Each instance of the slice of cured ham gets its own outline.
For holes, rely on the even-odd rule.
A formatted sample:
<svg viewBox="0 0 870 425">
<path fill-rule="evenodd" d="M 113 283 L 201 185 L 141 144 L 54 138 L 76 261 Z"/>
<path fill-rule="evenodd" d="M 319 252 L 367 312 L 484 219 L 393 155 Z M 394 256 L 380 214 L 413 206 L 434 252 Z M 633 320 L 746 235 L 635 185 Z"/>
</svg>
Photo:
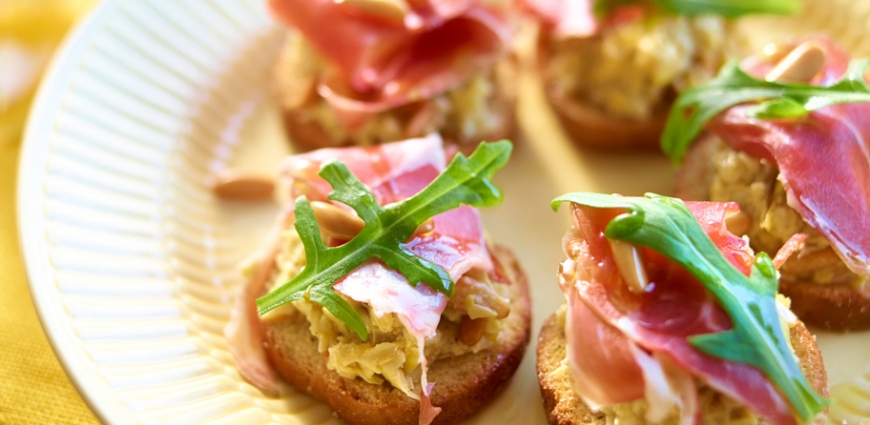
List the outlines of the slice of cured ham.
<svg viewBox="0 0 870 425">
<path fill-rule="evenodd" d="M 662 358 L 716 390 L 736 400 L 774 424 L 797 424 L 788 402 L 758 369 L 742 363 L 730 362 L 704 354 L 692 347 L 687 340 L 688 336 L 725 331 L 731 327 L 729 318 L 710 293 L 687 271 L 671 260 L 647 248 L 641 248 L 641 258 L 650 281 L 642 293 L 630 291 L 614 260 L 610 244 L 604 235 L 604 229 L 611 219 L 623 211 L 598 209 L 573 205 L 574 228 L 566 234 L 563 244 L 569 259 L 563 264 L 560 283 L 569 301 L 570 326 L 566 324 L 570 367 L 586 371 L 581 377 L 583 385 L 577 389 L 583 398 L 601 404 L 629 401 L 644 393 L 644 377 L 640 369 L 648 359 L 639 358 L 629 349 L 634 345 L 655 358 Z M 735 203 L 689 203 L 688 207 L 716 245 L 735 267 L 745 274 L 749 273 L 752 257 L 744 241 L 728 232 L 724 224 L 725 216 L 739 208 Z M 700 416 L 692 410 L 697 397 L 680 389 L 683 408 L 683 423 L 699 423 Z"/>
<path fill-rule="evenodd" d="M 304 195 L 310 199 L 324 201 L 331 190 L 329 184 L 317 175 L 323 163 L 333 159 L 341 161 L 372 191 L 381 205 L 399 201 L 417 193 L 432 181 L 447 166 L 441 139 L 436 135 L 370 148 L 326 149 L 289 157 L 282 163 L 282 173 L 293 198 Z M 375 259 L 363 264 L 334 285 L 335 290 L 359 302 L 368 304 L 377 315 L 395 313 L 403 324 L 420 342 L 434 335 L 447 301 L 447 297 L 423 284 L 411 286 L 403 276 Z M 473 208 L 463 206 L 434 217 L 432 231 L 413 237 L 406 245 L 407 250 L 445 269 L 455 282 L 472 268 L 494 274 L 494 267 L 484 239 L 479 213 Z M 283 214 L 273 235 L 260 249 L 257 271 L 245 287 L 226 333 L 241 373 L 248 381 L 273 394 L 276 389 L 263 349 L 254 300 L 260 296 L 273 267 L 279 243 L 274 236 L 292 225 L 292 214 Z M 428 404 L 421 419 L 431 419 L 438 409 Z M 429 383 L 423 382 L 424 398 L 428 400 Z"/>
<path fill-rule="evenodd" d="M 571 35 L 578 36 L 588 36 L 597 32 L 599 25 L 593 12 L 594 0 L 521 0 L 520 4 L 528 11 L 537 16 L 543 24 L 553 29 L 554 34 L 562 37 Z"/>
<path fill-rule="evenodd" d="M 256 306 L 256 299 L 263 294 L 273 270 L 276 266 L 275 261 L 281 249 L 281 232 L 293 223 L 295 216 L 291 208 L 287 208 L 279 214 L 278 219 L 257 251 L 252 256 L 255 266 L 245 285 L 241 289 L 232 307 L 230 319 L 224 330 L 229 348 L 237 364 L 238 369 L 244 379 L 265 393 L 274 396 L 278 395 L 278 384 L 268 360 L 263 344 L 263 334 Z"/>
<path fill-rule="evenodd" d="M 428 136 L 403 142 L 365 148 L 340 148 L 322 149 L 303 154 L 286 157 L 280 167 L 282 179 L 289 183 L 291 200 L 304 195 L 310 200 L 326 201 L 328 195 L 332 190 L 330 185 L 318 175 L 322 164 L 331 160 L 340 161 L 371 190 L 380 205 L 384 205 L 398 201 L 419 192 L 445 168 L 446 160 L 440 136 L 433 134 Z"/>
<path fill-rule="evenodd" d="M 299 30 L 312 45 L 335 66 L 335 72 L 325 75 L 318 87 L 319 94 L 331 105 L 345 125 L 352 128 L 360 125 L 372 114 L 435 95 L 457 86 L 479 73 L 489 70 L 506 51 L 512 35 L 505 9 L 470 0 L 428 0 L 407 2 L 404 18 L 399 21 L 384 20 L 353 5 L 352 1 L 339 2 L 332 0 L 270 0 L 270 7 L 278 19 Z"/>
<path fill-rule="evenodd" d="M 788 205 L 796 210 L 806 222 L 826 238 L 847 266 L 857 274 L 870 275 L 870 211 L 870 103 L 860 103 L 830 106 L 796 119 L 763 119 L 750 117 L 747 113 L 748 105 L 737 106 L 726 111 L 708 124 L 707 129 L 735 149 L 769 162 L 779 169 L 779 179 L 786 191 Z M 819 85 L 829 85 L 841 77 L 848 66 L 849 55 L 827 38 L 810 39 L 827 52 L 827 61 L 823 69 L 811 83 Z M 763 76 L 774 64 L 770 62 L 754 62 L 747 71 L 757 76 Z"/>
<path fill-rule="evenodd" d="M 606 27 L 640 19 L 644 14 L 644 8 L 637 4 L 628 4 L 617 7 L 604 17 L 598 17 L 594 11 L 596 0 L 518 0 L 519 7 L 534 16 L 546 27 L 551 34 L 557 38 L 580 37 L 588 37 L 596 34 Z"/>
<path fill-rule="evenodd" d="M 323 149 L 309 153 L 288 157 L 282 165 L 282 176 L 290 182 L 288 186 L 293 198 L 303 195 L 312 200 L 326 201 L 331 188 L 328 183 L 317 175 L 322 164 L 333 159 L 341 161 L 370 189 L 381 206 L 402 200 L 419 192 L 441 173 L 446 166 L 446 159 L 440 136 L 431 135 L 426 137 L 369 148 L 355 148 Z M 476 209 L 464 205 L 433 217 L 433 231 L 417 235 L 405 244 L 405 249 L 443 268 L 455 282 L 470 269 L 475 268 L 492 272 L 493 266 L 484 238 L 480 216 Z M 426 326 L 433 334 L 437 320 L 430 326 Z"/>
</svg>

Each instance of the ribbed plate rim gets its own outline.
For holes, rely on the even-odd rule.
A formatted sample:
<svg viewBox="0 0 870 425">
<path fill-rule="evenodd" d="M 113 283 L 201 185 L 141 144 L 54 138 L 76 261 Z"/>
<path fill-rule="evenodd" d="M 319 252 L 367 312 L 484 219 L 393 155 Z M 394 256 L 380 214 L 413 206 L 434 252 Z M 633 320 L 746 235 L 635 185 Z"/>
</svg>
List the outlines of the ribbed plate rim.
<svg viewBox="0 0 870 425">
<path fill-rule="evenodd" d="M 53 308 L 63 309 L 56 292 L 37 290 L 38 285 L 51 280 L 43 264 L 48 258 L 47 244 L 44 233 L 45 215 L 38 211 L 42 203 L 30 201 L 27 196 L 28 189 L 38 188 L 42 194 L 46 175 L 44 172 L 52 127 L 60 107 L 62 96 L 76 74 L 69 71 L 81 57 L 78 53 L 87 48 L 90 40 L 101 30 L 97 23 L 106 19 L 118 7 L 121 0 L 103 0 L 70 31 L 54 54 L 40 84 L 26 123 L 19 160 L 16 202 L 18 235 L 28 286 L 36 312 L 47 339 L 58 361 L 81 397 L 101 423 L 124 423 L 132 419 L 113 404 L 113 395 L 108 385 L 88 369 L 74 366 L 74 363 L 87 364 L 81 357 L 85 353 L 72 347 L 77 341 L 70 331 L 67 322 L 53 319 L 49 311 Z"/>
</svg>

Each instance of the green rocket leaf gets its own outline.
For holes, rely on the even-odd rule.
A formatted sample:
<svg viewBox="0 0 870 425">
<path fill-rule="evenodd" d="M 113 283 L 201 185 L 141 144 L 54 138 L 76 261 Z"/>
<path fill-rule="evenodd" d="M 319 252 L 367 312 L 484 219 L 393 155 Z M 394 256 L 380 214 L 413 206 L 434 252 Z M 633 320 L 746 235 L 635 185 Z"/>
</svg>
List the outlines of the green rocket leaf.
<svg viewBox="0 0 870 425">
<path fill-rule="evenodd" d="M 443 269 L 405 250 L 403 245 L 423 222 L 434 216 L 465 204 L 476 208 L 500 204 L 503 194 L 491 181 L 493 174 L 507 163 L 513 147 L 508 140 L 492 143 L 482 143 L 469 158 L 458 153 L 447 168 L 422 191 L 405 200 L 384 206 L 379 206 L 373 195 L 343 163 L 335 161 L 324 163 L 319 174 L 334 188 L 327 198 L 350 206 L 365 223 L 363 230 L 354 238 L 341 246 L 330 248 L 323 245 L 320 229 L 309 201 L 304 196 L 296 200 L 295 210 L 296 218 L 295 226 L 304 246 L 306 257 L 306 266 L 298 275 L 274 291 L 256 300 L 260 315 L 288 302 L 301 299 L 308 290 L 310 300 L 319 303 L 344 323 L 363 340 L 367 340 L 367 329 L 358 312 L 331 289 L 334 283 L 370 259 L 380 259 L 386 266 L 398 271 L 414 286 L 422 282 L 451 297 L 455 289 L 454 283 Z"/>
<path fill-rule="evenodd" d="M 628 211 L 613 219 L 605 229 L 605 237 L 647 247 L 675 261 L 695 276 L 716 299 L 730 317 L 733 328 L 725 332 L 689 337 L 689 343 L 706 354 L 731 361 L 745 363 L 760 369 L 789 401 L 802 422 L 806 423 L 830 403 L 813 390 L 802 373 L 788 346 L 788 337 L 781 328 L 775 302 L 778 285 L 776 271 L 770 258 L 763 252 L 757 256 L 749 277 L 745 276 L 725 258 L 681 200 L 648 193 L 645 198 L 577 192 L 560 196 L 551 203 L 555 211 L 563 201 L 596 208 L 620 208 Z"/>
<path fill-rule="evenodd" d="M 725 65 L 714 80 L 681 93 L 672 106 L 661 140 L 661 149 L 675 162 L 681 162 L 688 148 L 701 132 L 705 124 L 721 112 L 733 106 L 754 101 L 762 102 L 747 111 L 754 116 L 765 119 L 798 117 L 818 109 L 836 104 L 870 102 L 870 88 L 865 81 L 863 74 L 869 63 L 866 59 L 852 61 L 842 78 L 831 86 L 814 86 L 809 84 L 772 82 L 750 76 L 735 61 Z"/>
<path fill-rule="evenodd" d="M 736 18 L 751 14 L 766 14 L 789 15 L 797 13 L 800 8 L 800 0 L 598 0 L 595 5 L 595 11 L 601 14 L 605 14 L 617 7 L 634 3 L 649 4 L 663 11 L 674 14 L 692 16 L 692 15 L 713 14 L 731 18 Z"/>
</svg>

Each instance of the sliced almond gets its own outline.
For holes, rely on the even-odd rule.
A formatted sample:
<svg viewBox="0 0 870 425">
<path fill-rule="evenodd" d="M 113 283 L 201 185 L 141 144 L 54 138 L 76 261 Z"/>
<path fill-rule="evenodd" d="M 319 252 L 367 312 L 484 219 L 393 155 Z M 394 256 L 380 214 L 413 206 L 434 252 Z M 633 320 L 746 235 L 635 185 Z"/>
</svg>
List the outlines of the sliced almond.
<svg viewBox="0 0 870 425">
<path fill-rule="evenodd" d="M 740 211 L 730 215 L 725 218 L 725 224 L 728 231 L 736 235 L 741 236 L 746 235 L 752 227 L 752 218 L 744 212 Z"/>
<path fill-rule="evenodd" d="M 434 219 L 430 218 L 421 223 L 415 231 L 415 234 L 426 235 L 434 230 Z"/>
<path fill-rule="evenodd" d="M 410 242 L 412 240 L 416 237 L 420 236 L 424 236 L 430 233 L 434 230 L 434 221 L 431 217 L 417 227 L 414 233 L 410 236 L 406 242 Z"/>
<path fill-rule="evenodd" d="M 275 184 L 272 178 L 255 174 L 227 170 L 215 176 L 211 186 L 212 191 L 219 199 L 241 201 L 265 201 L 272 200 L 275 187 Z"/>
<path fill-rule="evenodd" d="M 775 60 L 781 60 L 782 58 L 787 52 L 783 52 L 783 45 L 776 43 L 768 43 L 763 47 L 762 51 L 764 59 Z"/>
<path fill-rule="evenodd" d="M 350 212 L 332 204 L 327 202 L 313 201 L 311 204 L 317 220 L 323 231 L 327 232 L 329 235 L 348 240 L 352 239 L 363 230 L 365 224 L 362 219 Z"/>
<path fill-rule="evenodd" d="M 401 24 L 409 10 L 408 4 L 403 0 L 335 0 L 337 3 L 346 5 L 364 13 L 372 15 L 375 17 L 380 18 L 392 23 Z"/>
<path fill-rule="evenodd" d="M 502 299 L 502 302 L 494 304 L 497 314 L 496 319 L 503 319 L 507 317 L 510 313 L 511 309 L 509 303 Z"/>
<path fill-rule="evenodd" d="M 815 43 L 809 41 L 801 44 L 794 49 L 787 55 L 766 75 L 765 79 L 769 81 L 786 82 L 795 82 L 808 83 L 822 69 L 826 61 L 826 53 L 820 46 Z"/>
<path fill-rule="evenodd" d="M 608 240 L 612 250 L 614 262 L 619 270 L 631 291 L 637 293 L 643 292 L 649 283 L 649 280 L 641 257 L 640 250 L 635 245 L 625 242 L 614 240 Z"/>
<path fill-rule="evenodd" d="M 458 337 L 459 341 L 467 346 L 474 346 L 482 337 L 486 327 L 486 318 L 471 319 L 468 315 L 462 317 L 459 328 Z"/>
</svg>

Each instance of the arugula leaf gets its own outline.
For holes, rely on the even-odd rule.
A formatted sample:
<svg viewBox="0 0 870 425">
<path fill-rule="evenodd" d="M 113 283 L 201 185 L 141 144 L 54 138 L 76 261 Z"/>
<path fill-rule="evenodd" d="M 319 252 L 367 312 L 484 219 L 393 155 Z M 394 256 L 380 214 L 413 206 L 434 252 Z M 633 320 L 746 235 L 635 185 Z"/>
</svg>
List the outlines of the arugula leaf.
<svg viewBox="0 0 870 425">
<path fill-rule="evenodd" d="M 714 14 L 729 18 L 736 18 L 751 14 L 766 14 L 789 15 L 797 13 L 800 8 L 800 0 L 598 0 L 594 7 L 595 12 L 601 15 L 605 15 L 617 7 L 635 3 L 649 3 L 659 9 L 669 13 L 689 16 L 707 14 Z"/>
<path fill-rule="evenodd" d="M 843 77 L 831 86 L 814 86 L 809 84 L 772 82 L 752 77 L 740 68 L 738 62 L 731 62 L 725 65 L 716 78 L 706 84 L 684 91 L 676 100 L 669 114 L 661 141 L 661 149 L 676 163 L 681 162 L 689 146 L 701 132 L 705 124 L 721 112 L 733 106 L 752 101 L 764 101 L 749 110 L 750 115 L 760 118 L 795 118 L 824 107 L 836 104 L 870 102 L 870 89 L 863 76 L 868 64 L 867 58 L 852 61 Z"/>
<path fill-rule="evenodd" d="M 600 17 L 606 17 L 610 13 L 616 9 L 623 6 L 634 4 L 643 3 L 647 3 L 642 0 L 596 0 L 593 6 L 593 12 Z"/>
<path fill-rule="evenodd" d="M 814 391 L 806 380 L 788 346 L 788 336 L 782 331 L 775 303 L 778 281 L 773 263 L 766 253 L 758 254 L 749 277 L 745 276 L 728 261 L 710 239 L 686 206 L 681 200 L 648 193 L 644 199 L 592 193 L 576 192 L 560 196 L 551 203 L 555 211 L 562 202 L 570 202 L 595 208 L 619 208 L 629 211 L 614 218 L 605 229 L 605 237 L 648 247 L 680 264 L 696 277 L 723 307 L 731 320 L 733 328 L 725 332 L 689 337 L 688 342 L 708 355 L 753 366 L 761 370 L 789 401 L 802 422 L 806 423 L 826 407 L 830 402 Z"/>
<path fill-rule="evenodd" d="M 319 303 L 344 323 L 363 340 L 367 340 L 367 329 L 359 313 L 331 289 L 334 283 L 368 260 L 375 258 L 404 275 L 412 286 L 424 281 L 436 290 L 452 296 L 455 287 L 448 274 L 441 268 L 405 250 L 403 245 L 422 223 L 434 216 L 465 204 L 476 207 L 498 205 L 502 200 L 503 194 L 491 181 L 493 174 L 507 163 L 512 149 L 511 142 L 505 140 L 497 142 L 481 144 L 469 158 L 459 153 L 441 174 L 419 193 L 402 201 L 384 206 L 379 205 L 370 191 L 341 162 L 331 161 L 322 166 L 320 174 L 334 189 L 327 198 L 350 206 L 366 224 L 363 230 L 349 242 L 338 247 L 328 248 L 323 244 L 320 229 L 309 201 L 303 197 L 296 199 L 295 212 L 296 216 L 295 227 L 303 243 L 306 257 L 306 266 L 299 274 L 276 290 L 256 300 L 260 315 L 288 302 L 301 299 L 308 290 L 310 300 Z"/>
<path fill-rule="evenodd" d="M 800 8 L 800 0 L 656 0 L 657 4 L 663 9 L 672 13 L 683 15 L 715 14 L 728 18 L 736 18 L 750 14 L 767 14 L 790 15 L 797 13 Z"/>
</svg>

